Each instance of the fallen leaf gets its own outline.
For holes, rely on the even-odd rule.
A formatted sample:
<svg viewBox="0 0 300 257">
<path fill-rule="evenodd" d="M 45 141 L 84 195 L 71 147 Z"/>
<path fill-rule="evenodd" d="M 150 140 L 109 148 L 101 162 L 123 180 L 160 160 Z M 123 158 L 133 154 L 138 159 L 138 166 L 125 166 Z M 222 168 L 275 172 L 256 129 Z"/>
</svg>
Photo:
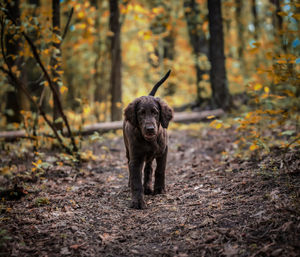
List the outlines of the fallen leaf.
<svg viewBox="0 0 300 257">
<path fill-rule="evenodd" d="M 68 248 L 69 247 L 63 247 L 60 252 L 61 255 L 70 255 L 71 253 Z"/>
</svg>

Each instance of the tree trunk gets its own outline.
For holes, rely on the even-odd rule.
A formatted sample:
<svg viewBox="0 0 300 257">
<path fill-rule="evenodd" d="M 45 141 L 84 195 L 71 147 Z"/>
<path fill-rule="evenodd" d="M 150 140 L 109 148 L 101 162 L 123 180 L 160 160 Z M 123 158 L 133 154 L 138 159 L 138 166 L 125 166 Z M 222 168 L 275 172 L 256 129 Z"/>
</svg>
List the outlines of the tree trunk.
<svg viewBox="0 0 300 257">
<path fill-rule="evenodd" d="M 235 13 L 237 26 L 238 46 L 238 58 L 241 60 L 243 57 L 243 53 L 244 41 L 243 43 L 244 38 L 243 34 L 244 28 L 242 19 L 241 14 L 242 16 L 242 5 L 243 1 L 239 0 L 236 0 L 236 9 Z"/>
<path fill-rule="evenodd" d="M 279 44 L 284 51 L 285 53 L 287 50 L 287 46 L 284 41 L 283 30 L 283 17 L 277 13 L 281 12 L 280 2 L 282 1 L 278 0 L 270 0 L 270 1 L 275 7 L 275 14 L 272 16 L 273 18 L 274 33 L 275 41 L 279 41 Z"/>
<path fill-rule="evenodd" d="M 254 32 L 254 37 L 256 41 L 258 38 L 258 31 L 259 27 L 258 18 L 257 10 L 256 6 L 257 6 L 256 0 L 252 0 L 252 7 L 251 5 L 253 19 L 254 29 L 255 27 Z"/>
<path fill-rule="evenodd" d="M 157 68 L 162 71 L 166 69 L 165 64 L 164 60 L 168 60 L 173 61 L 175 57 L 175 42 L 176 32 L 174 28 L 175 26 L 174 22 L 172 21 L 171 14 L 173 6 L 168 2 L 161 0 L 156 1 L 148 1 L 147 3 L 149 9 L 158 8 L 164 9 L 163 13 L 156 15 L 151 21 L 149 29 L 156 37 L 157 35 L 154 50 L 152 53 L 148 52 L 148 60 L 152 67 Z M 175 94 L 176 90 L 176 83 L 171 81 L 164 85 L 163 96 L 171 96 Z M 156 60 L 150 57 L 153 53 L 156 57 Z M 166 24 L 170 25 L 171 29 L 167 28 Z M 168 63 L 166 66 L 169 66 Z"/>
<path fill-rule="evenodd" d="M 163 38 L 163 58 L 173 61 L 175 57 L 175 32 L 173 26 L 169 34 L 169 35 Z M 175 83 L 170 81 L 167 85 L 166 83 L 164 94 L 166 96 L 171 96 L 175 94 L 176 89 L 176 85 Z"/>
<path fill-rule="evenodd" d="M 253 18 L 254 30 L 254 38 L 256 42 L 258 39 L 259 24 L 258 19 L 257 8 L 257 4 L 256 0 L 252 0 L 251 3 L 251 9 Z M 256 70 L 259 65 L 259 55 L 257 55 L 256 54 L 254 64 Z"/>
<path fill-rule="evenodd" d="M 6 99 L 6 105 L 5 109 L 11 111 L 6 113 L 6 118 L 8 123 L 16 122 L 19 123 L 22 121 L 22 116 L 20 112 L 22 110 L 29 110 L 30 105 L 26 97 L 22 91 L 16 88 L 11 91 L 7 92 Z M 24 71 L 24 67 L 22 67 L 23 57 L 19 57 L 20 45 L 21 38 L 12 40 L 15 35 L 7 33 L 5 36 L 5 41 L 8 64 L 11 67 L 16 66 L 18 71 L 22 71 L 21 72 L 22 81 L 26 79 L 26 74 Z M 19 0 L 14 0 L 16 1 L 7 3 L 6 7 L 11 17 L 16 20 L 20 20 L 20 15 Z M 9 80 L 10 85 L 14 84 Z"/>
<path fill-rule="evenodd" d="M 185 0 L 184 3 L 185 12 L 185 16 L 188 27 L 188 31 L 189 35 L 190 43 L 193 49 L 193 52 L 195 57 L 196 79 L 197 93 L 196 97 L 196 101 L 199 105 L 202 101 L 202 96 L 201 96 L 203 89 L 201 89 L 200 84 L 202 77 L 205 73 L 205 70 L 202 70 L 198 61 L 199 54 L 203 54 L 208 55 L 208 43 L 202 30 L 201 31 L 202 23 L 200 13 L 200 7 L 198 3 L 194 0 Z"/>
<path fill-rule="evenodd" d="M 60 0 L 52 0 L 52 19 L 53 33 L 55 37 L 55 39 L 53 43 L 54 50 L 50 61 L 52 78 L 55 89 L 57 91 L 59 98 L 58 100 L 54 97 L 53 98 L 53 119 L 55 123 L 54 123 L 57 130 L 62 130 L 63 124 L 62 120 L 58 121 L 59 118 L 61 118 L 61 115 L 59 110 L 57 101 L 60 100 L 60 90 L 59 83 L 61 83 L 61 77 L 59 73 L 61 69 L 61 59 L 60 38 L 61 40 L 60 33 Z"/>
<path fill-rule="evenodd" d="M 95 59 L 94 64 L 94 68 L 95 72 L 93 75 L 93 79 L 95 87 L 94 88 L 94 101 L 100 103 L 101 103 L 102 108 L 95 108 L 95 114 L 98 122 L 105 121 L 109 112 L 106 107 L 107 107 L 107 102 L 109 98 L 108 96 L 110 91 L 110 66 L 107 67 L 107 61 L 110 57 L 109 51 L 103 50 L 103 46 L 105 46 L 105 49 L 109 49 L 110 45 L 110 38 L 102 39 L 99 35 L 95 40 L 94 47 Z M 95 18 L 95 25 L 94 27 L 98 36 L 102 31 L 100 19 L 104 11 L 101 8 L 101 4 L 99 4 L 97 0 L 92 0 L 91 4 L 97 9 L 97 15 Z M 105 106 L 105 108 L 102 107 Z"/>
<path fill-rule="evenodd" d="M 213 105 L 217 107 L 225 110 L 229 108 L 230 102 L 230 97 L 227 84 L 226 71 L 225 66 L 224 43 L 223 30 L 221 8 L 221 0 L 209 0 L 208 2 L 210 39 L 209 42 L 209 55 L 211 64 L 210 77 L 212 92 L 212 97 Z"/>
<path fill-rule="evenodd" d="M 110 79 L 111 95 L 111 121 L 122 120 L 122 112 L 121 103 L 122 99 L 121 78 L 121 40 L 120 36 L 121 29 L 119 8 L 118 4 L 118 0 L 110 0 L 110 18 L 109 22 L 110 30 L 113 34 L 111 37 L 111 75 Z"/>
<path fill-rule="evenodd" d="M 94 67 L 95 71 L 93 76 L 93 80 L 95 85 L 94 96 L 94 100 L 100 102 L 102 101 L 103 94 L 102 89 L 102 85 L 101 80 L 102 82 L 100 71 L 100 66 L 99 64 L 101 60 L 101 40 L 100 36 L 98 36 L 94 44 L 94 51 L 96 56 L 95 58 Z M 95 7 L 96 11 L 95 24 L 95 29 L 97 34 L 99 35 L 100 33 L 100 24 L 99 20 L 101 15 L 101 13 L 99 9 L 98 1 L 96 0 L 91 0 L 91 5 Z M 97 117 L 98 119 L 98 114 Z"/>
</svg>

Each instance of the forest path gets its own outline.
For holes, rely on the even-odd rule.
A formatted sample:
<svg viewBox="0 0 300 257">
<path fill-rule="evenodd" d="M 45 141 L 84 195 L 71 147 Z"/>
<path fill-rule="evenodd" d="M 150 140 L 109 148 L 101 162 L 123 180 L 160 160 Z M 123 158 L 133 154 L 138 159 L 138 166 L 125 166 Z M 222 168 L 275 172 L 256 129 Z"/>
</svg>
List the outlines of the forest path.
<svg viewBox="0 0 300 257">
<path fill-rule="evenodd" d="M 74 177 L 74 169 L 67 166 L 56 166 L 47 171 L 46 178 L 32 185 L 33 191 L 20 201 L 7 202 L 7 207 L 12 209 L 4 214 L 2 224 L 12 239 L 6 243 L 2 254 L 8 256 L 169 256 L 300 256 L 299 184 L 300 185 L 299 173 L 286 174 L 274 171 L 279 164 L 276 158 L 266 160 L 260 165 L 254 161 L 243 162 L 228 157 L 226 161 L 222 152 L 230 153 L 233 149 L 234 134 L 233 130 L 217 131 L 206 128 L 201 131 L 170 131 L 169 154 L 166 181 L 168 194 L 153 196 L 144 196 L 148 207 L 144 210 L 136 210 L 128 208 L 130 201 L 130 191 L 127 186 L 128 178 L 124 148 L 121 137 L 105 141 L 104 146 L 96 145 L 91 146 L 96 154 L 103 157 L 101 161 L 87 162 Z M 299 152 L 292 152 L 289 158 L 294 162 L 299 156 Z"/>
</svg>

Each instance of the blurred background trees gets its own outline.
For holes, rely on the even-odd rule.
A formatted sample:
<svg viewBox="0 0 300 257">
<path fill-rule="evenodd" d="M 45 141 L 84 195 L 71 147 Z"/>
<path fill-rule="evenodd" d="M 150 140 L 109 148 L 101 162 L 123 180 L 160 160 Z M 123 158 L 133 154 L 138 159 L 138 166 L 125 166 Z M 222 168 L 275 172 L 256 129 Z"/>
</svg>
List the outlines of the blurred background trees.
<svg viewBox="0 0 300 257">
<path fill-rule="evenodd" d="M 264 96 L 270 107 L 276 101 L 267 97 L 274 95 L 288 99 L 299 99 L 299 58 L 298 54 L 300 45 L 298 26 L 300 4 L 293 0 L 262 0 L 258 1 L 220 0 L 207 1 L 203 0 L 154 0 L 150 1 L 140 0 L 62 0 L 58 1 L 28 0 L 1 1 L 1 53 L 0 66 L 1 130 L 14 129 L 24 126 L 25 112 L 37 112 L 35 107 L 15 84 L 7 71 L 11 71 L 24 85 L 37 104 L 39 104 L 59 130 L 63 124 L 57 101 L 61 101 L 64 111 L 72 126 L 78 127 L 96 122 L 122 119 L 122 109 L 135 97 L 147 94 L 154 85 L 168 69 L 172 70 L 171 76 L 166 84 L 157 93 L 178 110 L 189 108 L 208 109 L 217 108 L 230 109 L 235 103 L 235 96 L 243 94 L 249 96 L 249 89 Z M 42 62 L 51 77 L 51 83 L 55 86 L 59 99 L 53 98 L 49 85 L 28 42 L 22 33 L 26 33 L 33 43 Z M 282 103 L 281 111 L 288 107 Z M 70 21 L 71 10 L 75 11 Z M 15 25 L 12 20 L 18 21 Z"/>
</svg>

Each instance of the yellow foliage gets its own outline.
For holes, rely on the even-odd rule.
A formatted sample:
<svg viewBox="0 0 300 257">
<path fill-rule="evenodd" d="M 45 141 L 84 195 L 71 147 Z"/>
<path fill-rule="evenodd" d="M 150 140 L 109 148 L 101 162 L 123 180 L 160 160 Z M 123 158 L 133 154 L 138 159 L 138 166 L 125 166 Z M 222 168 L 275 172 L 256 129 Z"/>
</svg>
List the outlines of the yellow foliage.
<svg viewBox="0 0 300 257">
<path fill-rule="evenodd" d="M 285 60 L 277 60 L 277 63 L 280 64 L 286 64 L 288 62 Z"/>
<path fill-rule="evenodd" d="M 269 87 L 264 87 L 264 91 L 267 95 L 270 91 Z"/>
<path fill-rule="evenodd" d="M 46 55 L 49 55 L 50 54 L 50 50 L 47 48 L 48 49 L 44 49 L 42 53 Z"/>
<path fill-rule="evenodd" d="M 249 148 L 250 151 L 256 151 L 254 150 L 259 149 L 259 146 L 255 144 L 252 144 Z"/>
<path fill-rule="evenodd" d="M 91 112 L 91 109 L 89 105 L 87 105 L 83 107 L 83 112 L 86 116 L 87 115 Z"/>
<path fill-rule="evenodd" d="M 63 86 L 60 87 L 60 93 L 62 94 L 68 90 L 68 88 L 67 87 L 63 85 Z"/>
<path fill-rule="evenodd" d="M 209 75 L 207 74 L 203 74 L 202 77 L 203 80 L 209 80 Z"/>
<path fill-rule="evenodd" d="M 258 54 L 259 50 L 259 48 L 257 47 L 253 47 L 255 48 L 248 49 L 248 52 L 253 55 L 256 54 Z"/>
<path fill-rule="evenodd" d="M 80 10 L 82 7 L 80 3 L 79 3 L 74 6 L 75 10 L 76 11 Z"/>
<path fill-rule="evenodd" d="M 296 97 L 294 93 L 290 90 L 283 90 L 282 92 L 286 94 L 290 97 Z"/>
<path fill-rule="evenodd" d="M 86 150 L 88 151 L 82 152 L 80 154 L 81 159 L 86 161 L 93 160 L 97 160 L 98 158 L 99 157 L 95 156 L 91 150 Z"/>
<path fill-rule="evenodd" d="M 189 7 L 187 7 L 183 10 L 187 13 L 189 13 L 193 10 Z"/>
<path fill-rule="evenodd" d="M 146 9 L 144 8 L 139 4 L 135 4 L 133 8 L 134 11 L 138 13 L 143 14 L 147 13 Z"/>
<path fill-rule="evenodd" d="M 224 125 L 222 121 L 218 120 L 215 120 L 213 121 L 208 125 L 218 130 L 224 127 Z"/>
<path fill-rule="evenodd" d="M 53 33 L 52 38 L 52 42 L 56 44 L 60 44 L 61 40 L 57 34 Z"/>
<path fill-rule="evenodd" d="M 272 60 L 273 56 L 273 53 L 272 52 L 268 52 L 266 53 L 266 57 L 268 60 Z"/>
<path fill-rule="evenodd" d="M 208 30 L 209 25 L 208 21 L 205 21 L 202 26 L 202 30 L 205 32 L 209 31 Z"/>
<path fill-rule="evenodd" d="M 165 10 L 161 5 L 160 7 L 156 7 L 152 9 L 152 12 L 157 15 L 165 12 Z"/>
<path fill-rule="evenodd" d="M 208 116 L 205 118 L 210 119 L 215 118 L 215 116 L 213 115 L 209 115 L 211 116 Z"/>
<path fill-rule="evenodd" d="M 262 89 L 262 85 L 258 83 L 254 85 L 254 90 L 257 91 Z"/>
<path fill-rule="evenodd" d="M 32 163 L 35 167 L 32 168 L 32 171 L 35 171 L 38 167 L 39 169 L 39 167 L 42 163 L 43 161 L 40 159 L 39 158 L 36 162 L 32 162 Z"/>
<path fill-rule="evenodd" d="M 300 20 L 300 14 L 299 13 L 295 13 L 291 16 L 297 20 Z"/>
<path fill-rule="evenodd" d="M 80 19 L 84 17 L 84 12 L 82 11 L 80 11 L 77 16 L 78 16 L 79 20 Z"/>
<path fill-rule="evenodd" d="M 278 15 L 283 17 L 288 15 L 288 13 L 281 11 L 276 13 L 278 14 Z"/>
<path fill-rule="evenodd" d="M 152 34 L 152 32 L 150 31 L 146 31 L 143 35 L 143 39 L 145 40 L 149 40 L 151 38 Z"/>
<path fill-rule="evenodd" d="M 222 127 L 223 125 L 221 123 L 217 123 L 215 127 L 217 129 L 223 128 Z"/>
<path fill-rule="evenodd" d="M 84 23 L 80 23 L 76 25 L 76 28 L 80 29 L 84 29 L 88 26 Z"/>
<path fill-rule="evenodd" d="M 2 175 L 6 175 L 11 173 L 10 167 L 6 166 L 2 167 L 0 169 L 0 174 Z"/>
<path fill-rule="evenodd" d="M 95 21 L 93 18 L 89 17 L 88 16 L 87 21 L 89 25 L 94 25 Z"/>
</svg>

